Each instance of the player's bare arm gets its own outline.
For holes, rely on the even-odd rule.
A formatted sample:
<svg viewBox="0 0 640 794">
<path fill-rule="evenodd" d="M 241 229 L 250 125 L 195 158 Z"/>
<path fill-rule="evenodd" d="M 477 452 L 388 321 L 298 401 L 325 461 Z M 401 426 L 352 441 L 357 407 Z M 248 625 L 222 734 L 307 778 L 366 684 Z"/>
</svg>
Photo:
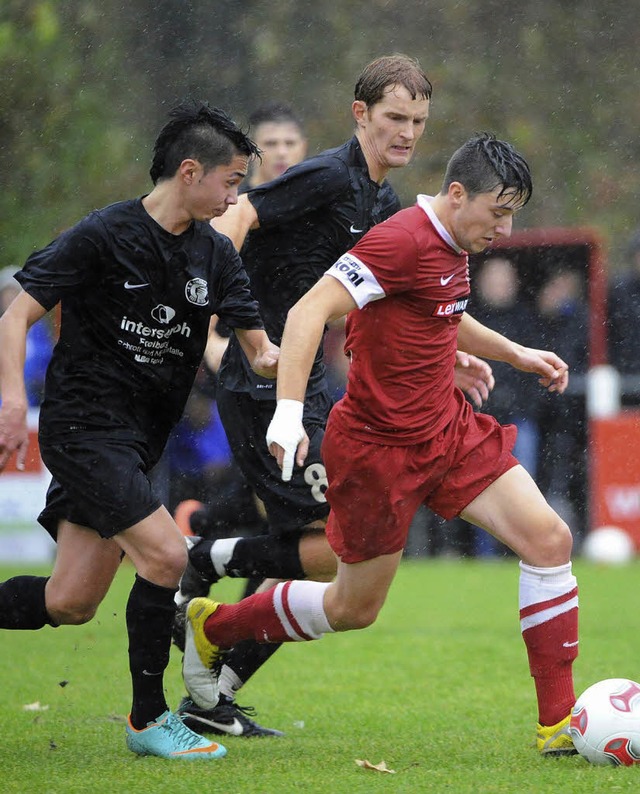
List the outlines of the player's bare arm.
<svg viewBox="0 0 640 794">
<path fill-rule="evenodd" d="M 204 355 L 204 361 L 212 372 L 217 373 L 220 367 L 221 361 L 228 344 L 228 338 L 220 335 L 217 330 L 217 325 L 219 319 L 217 315 L 212 315 L 210 323 L 207 344 Z"/>
<path fill-rule="evenodd" d="M 356 303 L 345 287 L 336 279 L 331 276 L 325 275 L 289 310 L 283 334 L 281 346 L 281 361 L 278 376 L 277 399 L 291 399 L 303 401 L 309 376 L 314 358 L 321 342 L 325 325 L 341 318 L 356 307 Z"/>
<path fill-rule="evenodd" d="M 272 379 L 276 377 L 280 350 L 269 338 L 264 330 L 254 329 L 250 330 L 244 329 L 235 329 L 236 335 L 244 352 L 254 371 L 260 376 Z"/>
<path fill-rule="evenodd" d="M 297 465 L 302 466 L 308 451 L 309 442 L 302 424 L 302 416 L 307 383 L 317 349 L 321 343 L 325 325 L 342 317 L 356 307 L 356 303 L 344 286 L 333 277 L 325 275 L 289 311 L 283 334 L 278 374 L 277 396 L 278 400 L 275 414 L 267 433 L 267 444 L 271 453 L 276 459 L 283 472 L 282 479 L 288 481 L 291 477 L 294 459 Z"/>
<path fill-rule="evenodd" d="M 2 400 L 0 407 L 0 472 L 4 469 L 11 455 L 17 450 L 16 464 L 18 469 L 24 469 L 28 442 L 28 432 L 26 420 L 28 404 L 24 379 L 24 371 L 26 348 L 26 336 L 30 327 L 46 313 L 45 309 L 26 292 L 21 291 L 14 300 L 0 319 L 0 393 Z"/>
<path fill-rule="evenodd" d="M 472 351 L 474 355 L 505 362 L 517 369 L 539 375 L 539 383 L 551 392 L 564 393 L 568 384 L 568 366 L 561 358 L 551 351 L 543 351 L 525 347 L 488 328 L 465 312 L 458 328 L 458 344 L 461 349 Z"/>
<path fill-rule="evenodd" d="M 236 204 L 229 206 L 224 215 L 213 219 L 211 223 L 214 229 L 230 238 L 236 250 L 240 251 L 241 248 L 249 231 L 258 227 L 259 225 L 257 214 L 246 193 L 239 196 Z"/>
<path fill-rule="evenodd" d="M 456 385 L 466 393 L 479 409 L 488 398 L 495 384 L 492 370 L 489 364 L 485 361 L 465 352 L 458 350 L 456 354 L 455 371 L 454 375 Z"/>
</svg>

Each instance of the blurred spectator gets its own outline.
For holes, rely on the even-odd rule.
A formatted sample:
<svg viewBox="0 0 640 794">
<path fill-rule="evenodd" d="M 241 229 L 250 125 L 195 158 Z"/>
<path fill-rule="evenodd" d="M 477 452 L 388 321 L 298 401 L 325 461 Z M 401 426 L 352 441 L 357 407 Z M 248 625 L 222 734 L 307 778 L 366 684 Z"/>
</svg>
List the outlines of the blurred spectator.
<svg viewBox="0 0 640 794">
<path fill-rule="evenodd" d="M 542 433 L 538 483 L 550 504 L 579 533 L 584 530 L 586 494 L 586 422 L 584 400 L 581 394 L 568 390 L 561 399 L 540 389 L 537 396 L 538 420 Z M 588 309 L 582 293 L 582 277 L 576 270 L 564 269 L 553 273 L 542 286 L 537 297 L 538 330 L 536 334 L 538 347 L 554 350 L 568 365 L 571 376 L 586 374 L 588 364 Z"/>
<path fill-rule="evenodd" d="M 536 324 L 534 312 L 523 302 L 520 292 L 520 281 L 515 263 L 503 256 L 495 255 L 488 258 L 481 264 L 477 273 L 473 275 L 473 290 L 468 312 L 480 322 L 507 337 L 516 339 L 523 344 L 534 347 L 542 347 L 541 341 L 533 336 Z M 542 390 L 534 376 L 517 370 L 505 363 L 491 361 L 496 384 L 481 411 L 494 415 L 501 424 L 515 424 L 519 431 L 513 452 L 525 469 L 535 478 L 537 473 L 540 438 L 536 409 L 538 394 Z M 484 556 L 498 553 L 507 554 L 508 550 L 484 531 L 473 528 L 461 519 L 456 519 L 454 523 L 455 551 L 465 554 Z"/>
<path fill-rule="evenodd" d="M 628 265 L 625 269 L 615 274 L 611 280 L 608 303 L 609 362 L 623 374 L 640 374 L 640 324 L 638 320 L 640 313 L 640 227 L 630 238 L 627 249 Z"/>
<path fill-rule="evenodd" d="M 202 367 L 188 400 L 182 417 L 170 439 L 168 447 L 171 484 L 170 489 L 170 509 L 174 510 L 178 503 L 186 499 L 194 499 L 204 502 L 211 501 L 223 472 L 230 462 L 230 449 L 216 410 L 215 402 L 203 381 L 210 376 Z"/>
<path fill-rule="evenodd" d="M 41 403 L 43 398 L 46 369 L 48 365 L 55 342 L 51 326 L 48 318 L 44 318 L 32 326 L 27 335 L 26 342 L 25 375 L 25 382 L 29 406 L 38 407 Z M 20 268 L 13 266 L 8 266 L 0 270 L 0 317 L 20 290 L 20 286 L 14 277 Z"/>
<path fill-rule="evenodd" d="M 250 134 L 261 151 L 261 160 L 256 160 L 252 165 L 247 187 L 256 187 L 281 175 L 291 166 L 301 161 L 307 154 L 307 141 L 301 120 L 289 105 L 278 102 L 270 102 L 258 107 L 249 117 Z"/>
<path fill-rule="evenodd" d="M 508 259 L 498 255 L 487 259 L 482 265 L 474 280 L 475 291 L 472 295 L 469 311 L 474 318 L 496 331 L 529 346 L 540 348 L 545 347 L 539 337 L 535 336 L 535 314 L 520 298 L 520 284 L 516 266 Z M 519 429 L 514 453 L 520 462 L 535 479 L 537 472 L 539 434 L 534 405 L 541 390 L 535 377 L 521 372 L 502 362 L 491 362 L 496 383 L 483 410 L 493 415 L 503 424 L 514 423 Z"/>
</svg>

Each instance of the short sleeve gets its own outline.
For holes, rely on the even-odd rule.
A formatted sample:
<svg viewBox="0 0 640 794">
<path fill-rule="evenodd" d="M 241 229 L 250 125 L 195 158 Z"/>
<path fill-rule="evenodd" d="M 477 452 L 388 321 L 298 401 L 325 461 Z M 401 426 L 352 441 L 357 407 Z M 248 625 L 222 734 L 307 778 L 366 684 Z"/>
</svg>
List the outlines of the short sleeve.
<svg viewBox="0 0 640 794">
<path fill-rule="evenodd" d="M 413 235 L 402 226 L 391 219 L 374 227 L 348 252 L 341 257 L 337 261 L 326 273 L 341 282 L 351 294 L 359 308 L 374 300 L 411 289 L 414 283 L 417 263 L 417 248 Z"/>
<path fill-rule="evenodd" d="M 98 279 L 102 268 L 102 254 L 106 247 L 104 226 L 94 212 L 77 224 L 64 232 L 47 246 L 29 256 L 23 268 L 16 276 L 17 282 L 41 305 L 48 311 L 59 302 L 65 294 L 70 293 Z"/>
<path fill-rule="evenodd" d="M 382 287 L 386 295 L 406 291 L 412 288 L 415 282 L 418 254 L 415 238 L 406 228 L 393 218 L 372 228 L 350 251 L 368 267 Z"/>
<path fill-rule="evenodd" d="M 350 185 L 348 168 L 338 157 L 324 156 L 304 161 L 290 168 L 282 176 L 249 191 L 247 195 L 258 216 L 260 227 L 265 228 L 291 222 L 300 217 L 329 204 Z"/>
</svg>

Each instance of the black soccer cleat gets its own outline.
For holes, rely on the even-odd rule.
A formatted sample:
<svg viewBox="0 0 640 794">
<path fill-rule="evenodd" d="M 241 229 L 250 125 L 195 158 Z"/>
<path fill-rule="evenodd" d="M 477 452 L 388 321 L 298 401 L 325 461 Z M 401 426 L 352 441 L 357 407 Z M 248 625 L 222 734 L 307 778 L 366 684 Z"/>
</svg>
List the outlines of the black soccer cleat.
<svg viewBox="0 0 640 794">
<path fill-rule="evenodd" d="M 178 707 L 177 712 L 183 720 L 184 724 L 192 730 L 199 733 L 212 733 L 217 735 L 238 736 L 250 738 L 268 736 L 284 736 L 283 732 L 258 725 L 251 717 L 255 715 L 255 709 L 251 707 L 241 707 L 228 697 L 221 695 L 218 705 L 210 710 L 201 709 L 188 698 L 183 698 Z"/>
</svg>

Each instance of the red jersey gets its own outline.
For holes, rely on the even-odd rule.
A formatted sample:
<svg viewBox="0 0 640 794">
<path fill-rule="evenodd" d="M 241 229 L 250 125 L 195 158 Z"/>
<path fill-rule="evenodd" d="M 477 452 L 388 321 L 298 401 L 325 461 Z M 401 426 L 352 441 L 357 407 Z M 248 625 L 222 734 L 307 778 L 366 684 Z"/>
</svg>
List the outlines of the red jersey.
<svg viewBox="0 0 640 794">
<path fill-rule="evenodd" d="M 417 204 L 396 214 L 372 229 L 347 253 L 340 258 L 327 273 L 339 280 L 350 292 L 359 307 L 347 316 L 345 351 L 351 359 L 346 394 L 332 411 L 332 418 L 344 432 L 354 437 L 390 445 L 407 445 L 426 441 L 442 430 L 457 414 L 464 397 L 454 384 L 454 369 L 457 344 L 457 326 L 467 305 L 469 294 L 468 255 L 453 240 L 432 211 L 428 196 L 418 196 Z"/>
</svg>

